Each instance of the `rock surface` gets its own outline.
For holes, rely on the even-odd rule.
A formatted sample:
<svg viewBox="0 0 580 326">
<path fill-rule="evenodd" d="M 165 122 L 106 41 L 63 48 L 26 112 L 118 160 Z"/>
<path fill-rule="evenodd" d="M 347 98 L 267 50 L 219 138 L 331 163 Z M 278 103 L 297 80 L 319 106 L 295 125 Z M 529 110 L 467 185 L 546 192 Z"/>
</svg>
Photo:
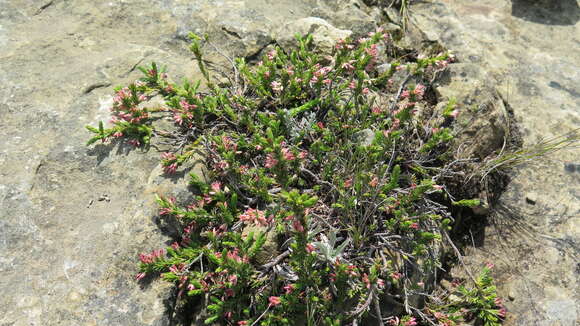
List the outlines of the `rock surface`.
<svg viewBox="0 0 580 326">
<path fill-rule="evenodd" d="M 0 316 L 0 325 L 170 325 L 170 293 L 165 283 L 156 281 L 142 287 L 135 280 L 137 254 L 142 250 L 153 250 L 169 239 L 170 230 L 158 229 L 153 193 L 180 195 L 174 181 L 160 176 L 157 151 L 142 152 L 125 146 L 99 145 L 90 149 L 83 146 L 89 136 L 82 126 L 107 119 L 112 87 L 140 77 L 135 66 L 155 61 L 166 64 L 175 79 L 196 74 L 186 40 L 187 32 L 208 33 L 215 44 L 230 56 L 244 56 L 250 60 L 277 39 L 275 32 L 283 24 L 310 17 L 319 17 L 337 29 L 352 31 L 356 37 L 373 27 L 381 13 L 349 0 L 237 0 L 74 0 L 13 0 L 0 2 L 0 208 Z M 524 8 L 523 1 L 441 1 L 433 3 L 417 3 L 412 11 L 420 28 L 455 51 L 462 61 L 480 64 L 502 86 L 498 89 L 512 106 L 523 125 L 529 143 L 579 126 L 578 15 L 572 0 L 550 4 L 545 0 Z M 476 251 L 468 258 L 478 262 L 488 258 L 497 262 L 502 294 L 515 298 L 509 304 L 511 325 L 567 325 L 572 325 L 577 314 L 578 215 L 580 173 L 565 172 L 563 163 L 577 164 L 579 150 L 566 152 L 524 168 L 504 198 L 506 206 L 528 208 L 520 230 L 488 229 L 484 251 Z M 534 191 L 542 194 L 533 206 L 525 206 L 525 194 Z M 225 61 L 208 48 L 212 61 Z M 563 15 L 549 15 L 556 7 L 563 9 Z M 486 253 L 507 250 L 498 258 Z"/>
<path fill-rule="evenodd" d="M 525 145 L 533 144 L 543 138 L 552 138 L 580 127 L 580 26 L 579 22 L 580 8 L 578 1 L 484 0 L 480 1 L 458 0 L 454 1 L 440 0 L 429 2 L 418 2 L 412 8 L 411 16 L 415 24 L 433 40 L 437 40 L 456 52 L 459 62 L 477 64 L 481 69 L 478 80 L 495 82 L 501 95 L 511 106 L 523 132 Z M 533 161 L 521 167 L 500 201 L 499 212 L 484 234 L 474 233 L 474 241 L 479 248 L 469 251 L 466 258 L 474 270 L 481 268 L 484 261 L 492 261 L 497 265 L 494 274 L 499 286 L 500 295 L 507 299 L 508 318 L 505 325 L 569 326 L 577 325 L 580 317 L 579 273 L 578 268 L 580 245 L 580 175 L 565 168 L 580 161 L 580 150 L 575 148 Z M 535 192 L 532 206 L 526 195 Z"/>
</svg>

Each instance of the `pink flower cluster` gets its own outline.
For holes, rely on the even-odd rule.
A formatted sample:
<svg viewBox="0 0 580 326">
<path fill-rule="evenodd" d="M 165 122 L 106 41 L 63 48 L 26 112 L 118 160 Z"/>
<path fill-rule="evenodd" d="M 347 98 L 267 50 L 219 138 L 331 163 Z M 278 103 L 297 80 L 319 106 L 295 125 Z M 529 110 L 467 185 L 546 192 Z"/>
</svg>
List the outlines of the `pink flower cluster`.
<svg viewBox="0 0 580 326">
<path fill-rule="evenodd" d="M 363 283 L 365 283 L 367 289 L 370 289 L 371 287 L 371 283 L 369 278 L 367 274 L 365 273 L 362 274 L 362 279 Z M 377 278 L 376 283 L 378 288 L 380 289 L 384 288 L 385 283 L 383 279 Z"/>
<path fill-rule="evenodd" d="M 272 50 L 267 53 L 268 60 L 269 59 L 271 61 L 275 59 L 277 55 L 277 51 L 276 50 Z"/>
<path fill-rule="evenodd" d="M 413 92 L 415 96 L 420 99 L 424 96 L 426 88 L 425 86 L 421 84 L 417 84 L 414 89 Z"/>
<path fill-rule="evenodd" d="M 320 64 L 316 64 L 313 68 L 317 69 L 313 74 L 313 76 L 310 81 L 312 83 L 316 83 L 320 81 L 322 81 L 326 84 L 330 84 L 332 80 L 328 79 L 325 79 L 326 75 L 330 72 L 331 72 L 333 68 L 329 66 L 320 68 Z"/>
<path fill-rule="evenodd" d="M 129 88 L 125 87 L 117 92 L 113 98 L 113 106 L 109 109 L 113 114 L 111 122 L 115 123 L 122 120 L 137 124 L 149 117 L 148 113 L 145 110 L 138 107 L 139 103 L 147 100 L 146 96 L 142 94 L 134 96 Z"/>
<path fill-rule="evenodd" d="M 239 251 L 236 247 L 233 251 L 227 251 L 226 254 L 226 258 L 234 261 L 238 263 L 248 263 L 250 259 L 246 256 L 240 257 L 239 255 Z M 215 255 L 218 259 L 222 259 L 222 253 L 220 252 L 216 252 Z"/>
<path fill-rule="evenodd" d="M 278 164 L 278 160 L 274 158 L 273 154 L 269 153 L 268 155 L 267 153 L 266 159 L 264 165 L 265 168 L 272 168 Z"/>
<path fill-rule="evenodd" d="M 265 215 L 264 211 L 258 210 L 259 209 L 248 208 L 244 213 L 239 216 L 239 219 L 244 222 L 248 224 L 251 223 L 262 226 L 269 226 L 273 219 L 272 217 L 268 218 L 265 217 Z"/>
<path fill-rule="evenodd" d="M 336 49 L 339 50 L 347 49 L 350 50 L 354 49 L 354 45 L 350 44 L 347 43 L 346 40 L 342 39 L 340 39 L 335 46 Z"/>
<path fill-rule="evenodd" d="M 283 87 L 281 83 L 277 81 L 272 81 L 270 85 L 273 91 L 278 93 L 282 91 L 283 89 Z"/>
<path fill-rule="evenodd" d="M 178 165 L 176 161 L 177 159 L 176 155 L 172 153 L 168 152 L 165 152 L 161 154 L 162 163 L 163 167 L 165 173 L 170 174 L 172 174 L 176 172 Z"/>
<path fill-rule="evenodd" d="M 159 250 L 154 250 L 153 252 L 148 254 L 142 253 L 139 256 L 140 261 L 144 264 L 151 264 L 159 260 L 164 256 L 165 256 L 165 249 L 157 249 Z"/>
</svg>

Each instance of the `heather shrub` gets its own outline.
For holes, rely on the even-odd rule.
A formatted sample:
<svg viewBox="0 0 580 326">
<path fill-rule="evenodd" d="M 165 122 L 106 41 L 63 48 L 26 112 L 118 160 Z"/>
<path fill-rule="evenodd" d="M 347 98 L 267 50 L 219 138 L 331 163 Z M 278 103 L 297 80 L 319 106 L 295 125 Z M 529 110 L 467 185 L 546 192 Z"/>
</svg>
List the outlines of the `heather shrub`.
<svg viewBox="0 0 580 326">
<path fill-rule="evenodd" d="M 478 318 L 493 326 L 502 315 L 487 271 L 472 288 L 466 285 L 458 289 L 460 300 L 449 303 L 431 294 L 456 207 L 478 206 L 478 200 L 465 197 L 447 184 L 458 184 L 473 167 L 471 160 L 456 160 L 450 143 L 454 136 L 452 127 L 461 110 L 452 103 L 438 112 L 430 84 L 454 59 L 450 53 L 401 56 L 388 35 L 378 31 L 363 39 L 338 41 L 333 56 L 318 56 L 309 36 L 297 37 L 298 48 L 289 52 L 274 47 L 255 66 L 237 58 L 225 78 L 217 79 L 203 58 L 202 49 L 207 40 L 191 34 L 192 47 L 204 81 L 174 83 L 158 64 L 141 69 L 145 77 L 125 87 L 116 87 L 110 127 L 87 127 L 94 135 L 89 142 L 116 140 L 147 148 L 154 138 L 169 138 L 175 145 L 173 151 L 161 153 L 161 163 L 166 174 L 174 174 L 200 158 L 206 165 L 206 175 L 189 174 L 192 196 L 186 203 L 158 194 L 159 214 L 179 227 L 179 235 L 171 246 L 140 255 L 138 280 L 151 275 L 176 284 L 178 300 L 199 306 L 195 313 L 204 315 L 205 324 L 240 325 L 326 325 L 364 324 L 397 325 L 454 325 L 456 321 Z M 155 125 L 155 118 L 170 116 L 176 128 L 164 131 Z M 146 103 L 154 97 L 163 97 L 164 107 L 150 108 Z"/>
</svg>

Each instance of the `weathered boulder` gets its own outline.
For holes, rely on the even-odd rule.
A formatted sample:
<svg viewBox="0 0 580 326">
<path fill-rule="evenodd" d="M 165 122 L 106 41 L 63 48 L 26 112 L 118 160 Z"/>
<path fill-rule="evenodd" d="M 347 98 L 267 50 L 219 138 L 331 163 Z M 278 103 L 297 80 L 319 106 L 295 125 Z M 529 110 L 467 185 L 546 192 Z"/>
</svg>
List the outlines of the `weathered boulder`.
<svg viewBox="0 0 580 326">
<path fill-rule="evenodd" d="M 317 51 L 323 54 L 330 54 L 338 40 L 348 38 L 352 33 L 351 31 L 339 29 L 333 26 L 323 19 L 315 17 L 309 17 L 287 23 L 278 30 L 275 37 L 277 43 L 285 50 L 289 50 L 296 46 L 295 34 L 304 35 L 311 34 L 313 38 L 313 43 Z"/>
<path fill-rule="evenodd" d="M 509 142 L 510 132 L 510 115 L 504 101 L 492 82 L 486 82 L 484 74 L 477 65 L 458 63 L 450 66 L 437 83 L 435 89 L 439 102 L 439 111 L 451 101 L 455 101 L 459 113 L 457 117 L 458 123 L 454 125 L 456 136 L 453 140 L 453 147 L 455 148 L 456 158 L 460 159 L 475 158 L 484 159 L 492 154 L 496 154 Z"/>
</svg>

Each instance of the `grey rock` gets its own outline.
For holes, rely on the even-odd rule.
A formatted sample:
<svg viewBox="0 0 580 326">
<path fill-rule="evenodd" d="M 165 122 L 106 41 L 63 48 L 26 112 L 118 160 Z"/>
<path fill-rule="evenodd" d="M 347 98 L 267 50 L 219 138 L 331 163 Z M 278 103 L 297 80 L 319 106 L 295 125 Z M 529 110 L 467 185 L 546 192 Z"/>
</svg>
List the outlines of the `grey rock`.
<svg viewBox="0 0 580 326">
<path fill-rule="evenodd" d="M 372 10 L 365 5 L 365 4 L 355 0 L 337 0 L 332 1 L 326 1 L 327 6 L 317 8 L 312 11 L 312 16 L 322 18 L 338 28 L 353 31 L 351 37 L 355 38 L 364 37 L 370 32 L 375 30 L 377 26 L 376 23 L 379 19 L 373 19 Z"/>
<path fill-rule="evenodd" d="M 352 33 L 351 31 L 338 29 L 323 19 L 315 17 L 309 17 L 287 23 L 278 30 L 275 37 L 276 41 L 283 49 L 288 50 L 296 47 L 295 35 L 298 34 L 302 35 L 311 34 L 313 37 L 313 42 L 317 51 L 323 54 L 330 54 L 338 40 L 348 38 Z"/>
</svg>

